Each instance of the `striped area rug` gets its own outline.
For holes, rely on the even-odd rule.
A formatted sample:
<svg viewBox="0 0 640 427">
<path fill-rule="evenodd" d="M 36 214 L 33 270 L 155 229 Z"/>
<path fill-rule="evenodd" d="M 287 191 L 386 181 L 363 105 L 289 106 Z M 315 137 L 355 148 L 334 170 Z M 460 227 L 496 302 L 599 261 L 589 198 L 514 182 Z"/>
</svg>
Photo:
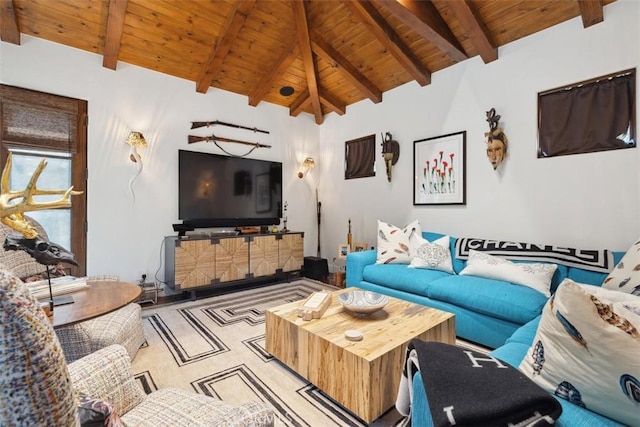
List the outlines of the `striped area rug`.
<svg viewBox="0 0 640 427">
<path fill-rule="evenodd" d="M 216 397 L 231 403 L 239 403 L 251 400 L 260 400 L 273 407 L 277 426 L 367 426 L 362 420 L 335 402 L 320 390 L 292 371 L 265 351 L 265 333 L 264 314 L 265 310 L 285 303 L 303 299 L 313 292 L 323 289 L 337 289 L 325 284 L 307 279 L 222 295 L 199 300 L 145 308 L 143 314 L 146 342 L 132 362 L 134 374 L 142 387 L 148 392 L 161 388 L 172 386 Z M 401 417 L 393 408 L 371 425 L 378 427 L 393 426 Z"/>
</svg>

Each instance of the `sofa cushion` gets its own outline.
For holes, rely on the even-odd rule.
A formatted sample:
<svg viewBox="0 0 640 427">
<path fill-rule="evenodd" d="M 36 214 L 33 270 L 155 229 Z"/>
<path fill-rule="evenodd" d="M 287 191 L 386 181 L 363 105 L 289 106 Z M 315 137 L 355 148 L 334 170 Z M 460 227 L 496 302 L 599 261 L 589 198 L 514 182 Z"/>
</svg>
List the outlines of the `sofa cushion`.
<svg viewBox="0 0 640 427">
<path fill-rule="evenodd" d="M 538 328 L 541 317 L 541 314 L 539 316 L 530 321 L 519 328 L 506 340 L 506 343 L 520 343 L 525 344 L 528 348 L 532 343 Z"/>
<path fill-rule="evenodd" d="M 626 253 L 622 259 L 611 272 L 603 282 L 603 287 L 614 290 L 630 293 L 640 297 L 640 240 L 637 240 Z"/>
<path fill-rule="evenodd" d="M 604 415 L 623 423 L 638 425 L 640 398 L 640 303 L 640 297 L 598 287 L 578 284 L 567 279 L 558 289 L 555 295 L 545 306 L 537 333 L 525 358 L 519 366 L 521 370 L 546 390 L 575 404 Z"/>
<path fill-rule="evenodd" d="M 442 271 L 423 269 L 410 269 L 407 265 L 393 264 L 381 265 L 383 264 L 374 264 L 365 267 L 363 273 L 363 279 L 368 282 L 381 285 L 385 287 L 423 296 L 427 296 L 427 289 L 433 281 L 444 277 L 451 276 L 450 274 Z"/>
<path fill-rule="evenodd" d="M 444 236 L 432 242 L 431 242 L 419 236 L 417 247 L 409 265 L 410 268 L 421 268 L 439 270 L 454 274 L 450 249 L 450 240 L 449 236 Z"/>
<path fill-rule="evenodd" d="M 0 365 L 3 369 L 0 373 L 0 425 L 49 426 L 75 426 L 79 425 L 76 409 L 76 397 L 70 385 L 70 378 L 63 354 L 51 323 L 37 301 L 22 282 L 12 274 L 0 269 Z"/>
<path fill-rule="evenodd" d="M 378 252 L 376 264 L 392 264 L 394 263 L 407 264 L 411 261 L 412 251 L 417 247 L 417 239 L 421 237 L 422 233 L 419 220 L 414 220 L 402 229 L 391 224 L 378 220 L 377 247 Z"/>
<path fill-rule="evenodd" d="M 529 287 L 516 285 L 509 282 L 473 276 L 454 276 L 450 275 L 436 280 L 429 284 L 427 291 L 427 297 L 459 306 L 485 315 L 519 324 L 524 324 L 538 316 L 547 300 L 547 298 L 539 292 Z"/>
<path fill-rule="evenodd" d="M 470 249 L 467 265 L 460 275 L 471 275 L 506 281 L 532 288 L 540 292 L 548 298 L 550 295 L 550 290 L 551 280 L 557 268 L 556 264 L 536 263 L 523 263 L 517 264 L 506 259 Z"/>
<path fill-rule="evenodd" d="M 217 399 L 210 396 L 176 388 L 163 388 L 153 392 L 141 403 L 121 417 L 126 426 L 160 426 L 183 427 L 244 426 L 274 426 L 274 413 L 268 405 L 259 401 L 251 401 L 235 405 Z"/>
</svg>

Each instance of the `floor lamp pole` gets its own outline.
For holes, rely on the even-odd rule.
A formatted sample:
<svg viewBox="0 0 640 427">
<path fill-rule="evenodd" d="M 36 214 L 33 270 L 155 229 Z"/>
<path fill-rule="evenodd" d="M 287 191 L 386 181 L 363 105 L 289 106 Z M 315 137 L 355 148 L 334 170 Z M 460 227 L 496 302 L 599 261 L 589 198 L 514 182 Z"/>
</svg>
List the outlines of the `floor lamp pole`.
<svg viewBox="0 0 640 427">
<path fill-rule="evenodd" d="M 317 257 L 320 258 L 321 256 L 320 236 L 321 214 L 321 203 L 318 198 L 318 191 L 316 188 L 316 194 L 317 216 Z"/>
</svg>

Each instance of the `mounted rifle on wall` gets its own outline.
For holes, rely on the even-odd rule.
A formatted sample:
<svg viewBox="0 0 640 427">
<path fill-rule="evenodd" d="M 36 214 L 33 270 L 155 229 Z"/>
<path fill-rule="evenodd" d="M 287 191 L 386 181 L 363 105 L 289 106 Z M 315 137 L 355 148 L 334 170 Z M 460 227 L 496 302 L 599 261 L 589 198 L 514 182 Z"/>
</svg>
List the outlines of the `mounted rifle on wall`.
<svg viewBox="0 0 640 427">
<path fill-rule="evenodd" d="M 216 121 L 202 122 L 191 122 L 192 124 L 191 129 L 195 129 L 203 127 L 208 127 L 217 125 L 230 127 L 239 129 L 250 130 L 254 132 L 258 132 L 262 133 L 269 134 L 269 131 L 267 131 L 255 128 L 247 127 L 230 123 L 214 120 Z"/>
<path fill-rule="evenodd" d="M 217 135 L 203 136 L 205 137 L 200 136 L 188 135 L 188 142 L 190 144 L 200 142 L 212 142 L 225 153 L 232 156 L 241 157 L 245 157 L 257 148 L 271 148 L 271 145 L 250 142 L 234 139 L 215 136 Z M 253 131 L 262 133 L 269 134 L 269 131 L 244 126 L 216 120 L 217 121 L 203 122 L 191 122 L 192 124 L 191 129 L 197 129 L 197 128 L 213 126 L 217 125 Z M 223 149 L 218 143 L 219 142 L 234 143 L 253 146 L 253 148 L 242 156 L 238 156 L 230 153 Z"/>
<path fill-rule="evenodd" d="M 188 143 L 190 144 L 200 142 L 225 142 L 236 143 L 246 145 L 254 146 L 254 148 L 271 148 L 271 145 L 267 145 L 265 144 L 249 142 L 228 138 L 222 137 L 218 137 L 215 135 L 200 137 L 201 136 L 188 135 Z"/>
</svg>

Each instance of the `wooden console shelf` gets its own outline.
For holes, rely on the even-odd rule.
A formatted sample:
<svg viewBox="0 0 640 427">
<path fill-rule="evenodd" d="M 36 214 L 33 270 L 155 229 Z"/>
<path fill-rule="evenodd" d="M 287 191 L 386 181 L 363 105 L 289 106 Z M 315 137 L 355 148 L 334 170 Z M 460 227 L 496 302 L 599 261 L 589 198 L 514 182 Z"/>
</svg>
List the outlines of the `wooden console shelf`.
<svg viewBox="0 0 640 427">
<path fill-rule="evenodd" d="M 304 257 L 304 232 L 288 232 L 217 237 L 205 236 L 165 236 L 165 280 L 170 287 L 181 290 L 187 290 L 261 278 L 270 276 L 283 275 L 301 271 Z"/>
</svg>

